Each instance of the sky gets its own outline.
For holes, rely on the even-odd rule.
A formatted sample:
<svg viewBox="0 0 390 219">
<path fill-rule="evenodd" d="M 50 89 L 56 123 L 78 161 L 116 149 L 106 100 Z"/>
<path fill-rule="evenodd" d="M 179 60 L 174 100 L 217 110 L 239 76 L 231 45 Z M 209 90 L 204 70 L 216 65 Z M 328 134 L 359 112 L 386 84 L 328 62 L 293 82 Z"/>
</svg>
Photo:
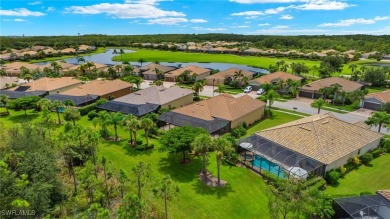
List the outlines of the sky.
<svg viewBox="0 0 390 219">
<path fill-rule="evenodd" d="M 101 34 L 118 35 L 153 34 L 168 34 L 172 33 L 185 34 L 218 33 L 228 33 L 252 35 L 313 35 L 370 34 L 377 35 L 390 34 L 390 0 L 77 0 L 0 0 L 0 36 L 35 36 Z"/>
</svg>

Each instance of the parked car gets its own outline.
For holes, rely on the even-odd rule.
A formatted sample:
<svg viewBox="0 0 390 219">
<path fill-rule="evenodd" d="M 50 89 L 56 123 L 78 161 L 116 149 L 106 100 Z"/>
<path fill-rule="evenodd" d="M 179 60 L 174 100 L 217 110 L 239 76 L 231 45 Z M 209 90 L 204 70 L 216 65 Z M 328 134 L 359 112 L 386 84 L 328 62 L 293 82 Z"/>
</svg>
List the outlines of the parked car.
<svg viewBox="0 0 390 219">
<path fill-rule="evenodd" d="M 252 91 L 253 87 L 252 89 L 252 86 L 248 86 L 244 89 L 244 93 L 248 93 Z"/>
<path fill-rule="evenodd" d="M 260 95 L 264 93 L 265 92 L 264 89 L 260 88 L 257 92 L 258 95 Z"/>
</svg>

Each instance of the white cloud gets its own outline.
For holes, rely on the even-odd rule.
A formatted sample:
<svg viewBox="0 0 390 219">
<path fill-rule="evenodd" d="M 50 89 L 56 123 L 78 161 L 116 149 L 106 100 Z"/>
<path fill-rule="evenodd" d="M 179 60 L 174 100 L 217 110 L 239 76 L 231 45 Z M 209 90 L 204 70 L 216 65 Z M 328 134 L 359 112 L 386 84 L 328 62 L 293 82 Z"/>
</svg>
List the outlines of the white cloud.
<svg viewBox="0 0 390 219">
<path fill-rule="evenodd" d="M 20 9 L 6 10 L 0 10 L 0 15 L 3 16 L 20 16 L 24 17 L 29 16 L 44 16 L 45 14 L 41 12 L 31 11 L 25 8 L 18 8 Z"/>
<path fill-rule="evenodd" d="M 291 7 L 292 6 L 287 6 L 289 7 L 281 7 L 268 9 L 264 11 L 264 14 L 278 14 L 282 12 Z"/>
<path fill-rule="evenodd" d="M 31 2 L 27 4 L 29 5 L 39 5 L 43 3 L 40 1 L 34 1 L 36 2 Z"/>
<path fill-rule="evenodd" d="M 293 16 L 289 15 L 284 15 L 282 16 L 278 19 L 290 20 L 294 18 Z"/>
<path fill-rule="evenodd" d="M 271 24 L 267 23 L 261 23 L 263 24 L 258 24 L 258 26 L 269 26 Z"/>
<path fill-rule="evenodd" d="M 295 9 L 302 10 L 342 10 L 349 7 L 356 6 L 345 2 L 334 1 L 330 0 L 311 0 L 306 3 L 301 5 L 295 6 L 294 7 Z"/>
<path fill-rule="evenodd" d="M 127 4 L 129 3 L 121 4 L 117 3 L 113 4 L 109 3 L 103 3 L 87 6 L 72 6 L 65 9 L 67 13 L 82 14 L 93 14 L 91 15 L 100 14 L 106 14 L 114 17 L 126 19 L 124 18 L 154 18 L 169 17 L 167 16 L 174 17 L 183 17 L 186 15 L 182 12 L 170 11 L 166 11 L 158 8 L 153 5 L 148 4 L 144 3 L 140 4 Z M 149 3 L 155 2 L 157 1 L 146 1 Z"/>
<path fill-rule="evenodd" d="M 367 19 L 361 18 L 353 19 L 339 20 L 338 22 L 332 23 L 324 23 L 317 26 L 321 27 L 343 27 L 350 26 L 358 24 L 374 24 L 378 21 L 389 20 L 390 18 L 389 16 L 386 16 L 382 17 L 376 17 L 371 19 Z"/>
<path fill-rule="evenodd" d="M 54 11 L 56 9 L 53 7 L 47 7 L 46 11 L 49 12 Z"/>
<path fill-rule="evenodd" d="M 264 3 L 284 3 L 301 2 L 306 0 L 230 0 L 230 2 L 233 2 L 245 4 Z"/>
<path fill-rule="evenodd" d="M 288 26 L 282 25 L 278 25 L 271 28 L 274 29 L 287 29 L 290 27 Z"/>
<path fill-rule="evenodd" d="M 260 11 L 245 11 L 247 12 L 232 13 L 231 16 L 255 16 L 264 15 L 264 13 Z"/>
<path fill-rule="evenodd" d="M 193 27 L 193 29 L 198 30 L 204 31 L 215 32 L 221 31 L 225 31 L 228 29 L 222 28 L 211 28 L 197 27 Z"/>
<path fill-rule="evenodd" d="M 125 4 L 126 3 L 141 4 L 154 5 L 158 4 L 159 2 L 168 1 L 173 1 L 171 0 L 125 0 Z"/>
<path fill-rule="evenodd" d="M 240 25 L 236 26 L 232 26 L 232 28 L 250 28 L 250 26 L 246 25 Z"/>
<path fill-rule="evenodd" d="M 240 12 L 229 14 L 232 16 L 247 16 L 244 18 L 249 19 L 253 19 L 258 17 L 259 16 L 272 15 L 281 13 L 286 10 L 292 7 L 293 6 L 289 6 L 287 7 L 282 7 L 267 9 L 263 11 L 250 11 Z"/>
<path fill-rule="evenodd" d="M 159 19 L 148 20 L 148 23 L 146 24 L 152 24 L 169 25 L 176 25 L 180 23 L 185 23 L 189 21 L 185 18 L 157 18 Z"/>
<path fill-rule="evenodd" d="M 206 23 L 209 21 L 202 19 L 191 19 L 190 22 L 193 23 Z"/>
<path fill-rule="evenodd" d="M 24 22 L 28 20 L 20 19 L 15 19 L 12 21 L 19 22 Z"/>
<path fill-rule="evenodd" d="M 263 29 L 250 33 L 246 33 L 249 34 L 253 34 L 272 35 L 313 35 L 324 34 L 328 33 L 329 34 L 334 34 L 329 31 L 330 30 L 316 29 L 279 29 L 272 28 L 268 29 Z"/>
</svg>

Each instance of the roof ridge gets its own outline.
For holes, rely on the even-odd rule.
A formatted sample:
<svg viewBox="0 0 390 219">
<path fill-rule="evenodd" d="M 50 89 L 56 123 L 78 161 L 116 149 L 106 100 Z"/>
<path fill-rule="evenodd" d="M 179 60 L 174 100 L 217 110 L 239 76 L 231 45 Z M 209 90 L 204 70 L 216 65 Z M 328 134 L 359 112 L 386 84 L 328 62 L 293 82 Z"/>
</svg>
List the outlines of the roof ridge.
<svg viewBox="0 0 390 219">
<path fill-rule="evenodd" d="M 323 156 L 323 159 L 327 161 L 325 162 L 328 162 L 328 160 L 323 150 L 324 146 L 324 145 L 318 134 L 317 130 L 315 126 L 314 120 L 311 121 L 311 122 L 313 126 L 315 134 L 316 137 L 320 145 L 320 151 Z"/>
</svg>

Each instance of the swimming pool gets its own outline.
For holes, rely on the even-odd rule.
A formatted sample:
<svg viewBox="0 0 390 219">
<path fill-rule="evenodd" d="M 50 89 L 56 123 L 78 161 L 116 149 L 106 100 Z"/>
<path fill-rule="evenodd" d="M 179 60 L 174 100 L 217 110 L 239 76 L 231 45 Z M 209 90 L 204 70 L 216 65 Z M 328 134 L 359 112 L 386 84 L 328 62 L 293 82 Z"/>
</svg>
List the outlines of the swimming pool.
<svg viewBox="0 0 390 219">
<path fill-rule="evenodd" d="M 285 178 L 284 169 L 276 164 L 258 155 L 255 155 L 255 159 L 252 161 L 252 165 L 261 169 L 272 173 L 273 174 L 278 176 L 281 178 Z"/>
</svg>

